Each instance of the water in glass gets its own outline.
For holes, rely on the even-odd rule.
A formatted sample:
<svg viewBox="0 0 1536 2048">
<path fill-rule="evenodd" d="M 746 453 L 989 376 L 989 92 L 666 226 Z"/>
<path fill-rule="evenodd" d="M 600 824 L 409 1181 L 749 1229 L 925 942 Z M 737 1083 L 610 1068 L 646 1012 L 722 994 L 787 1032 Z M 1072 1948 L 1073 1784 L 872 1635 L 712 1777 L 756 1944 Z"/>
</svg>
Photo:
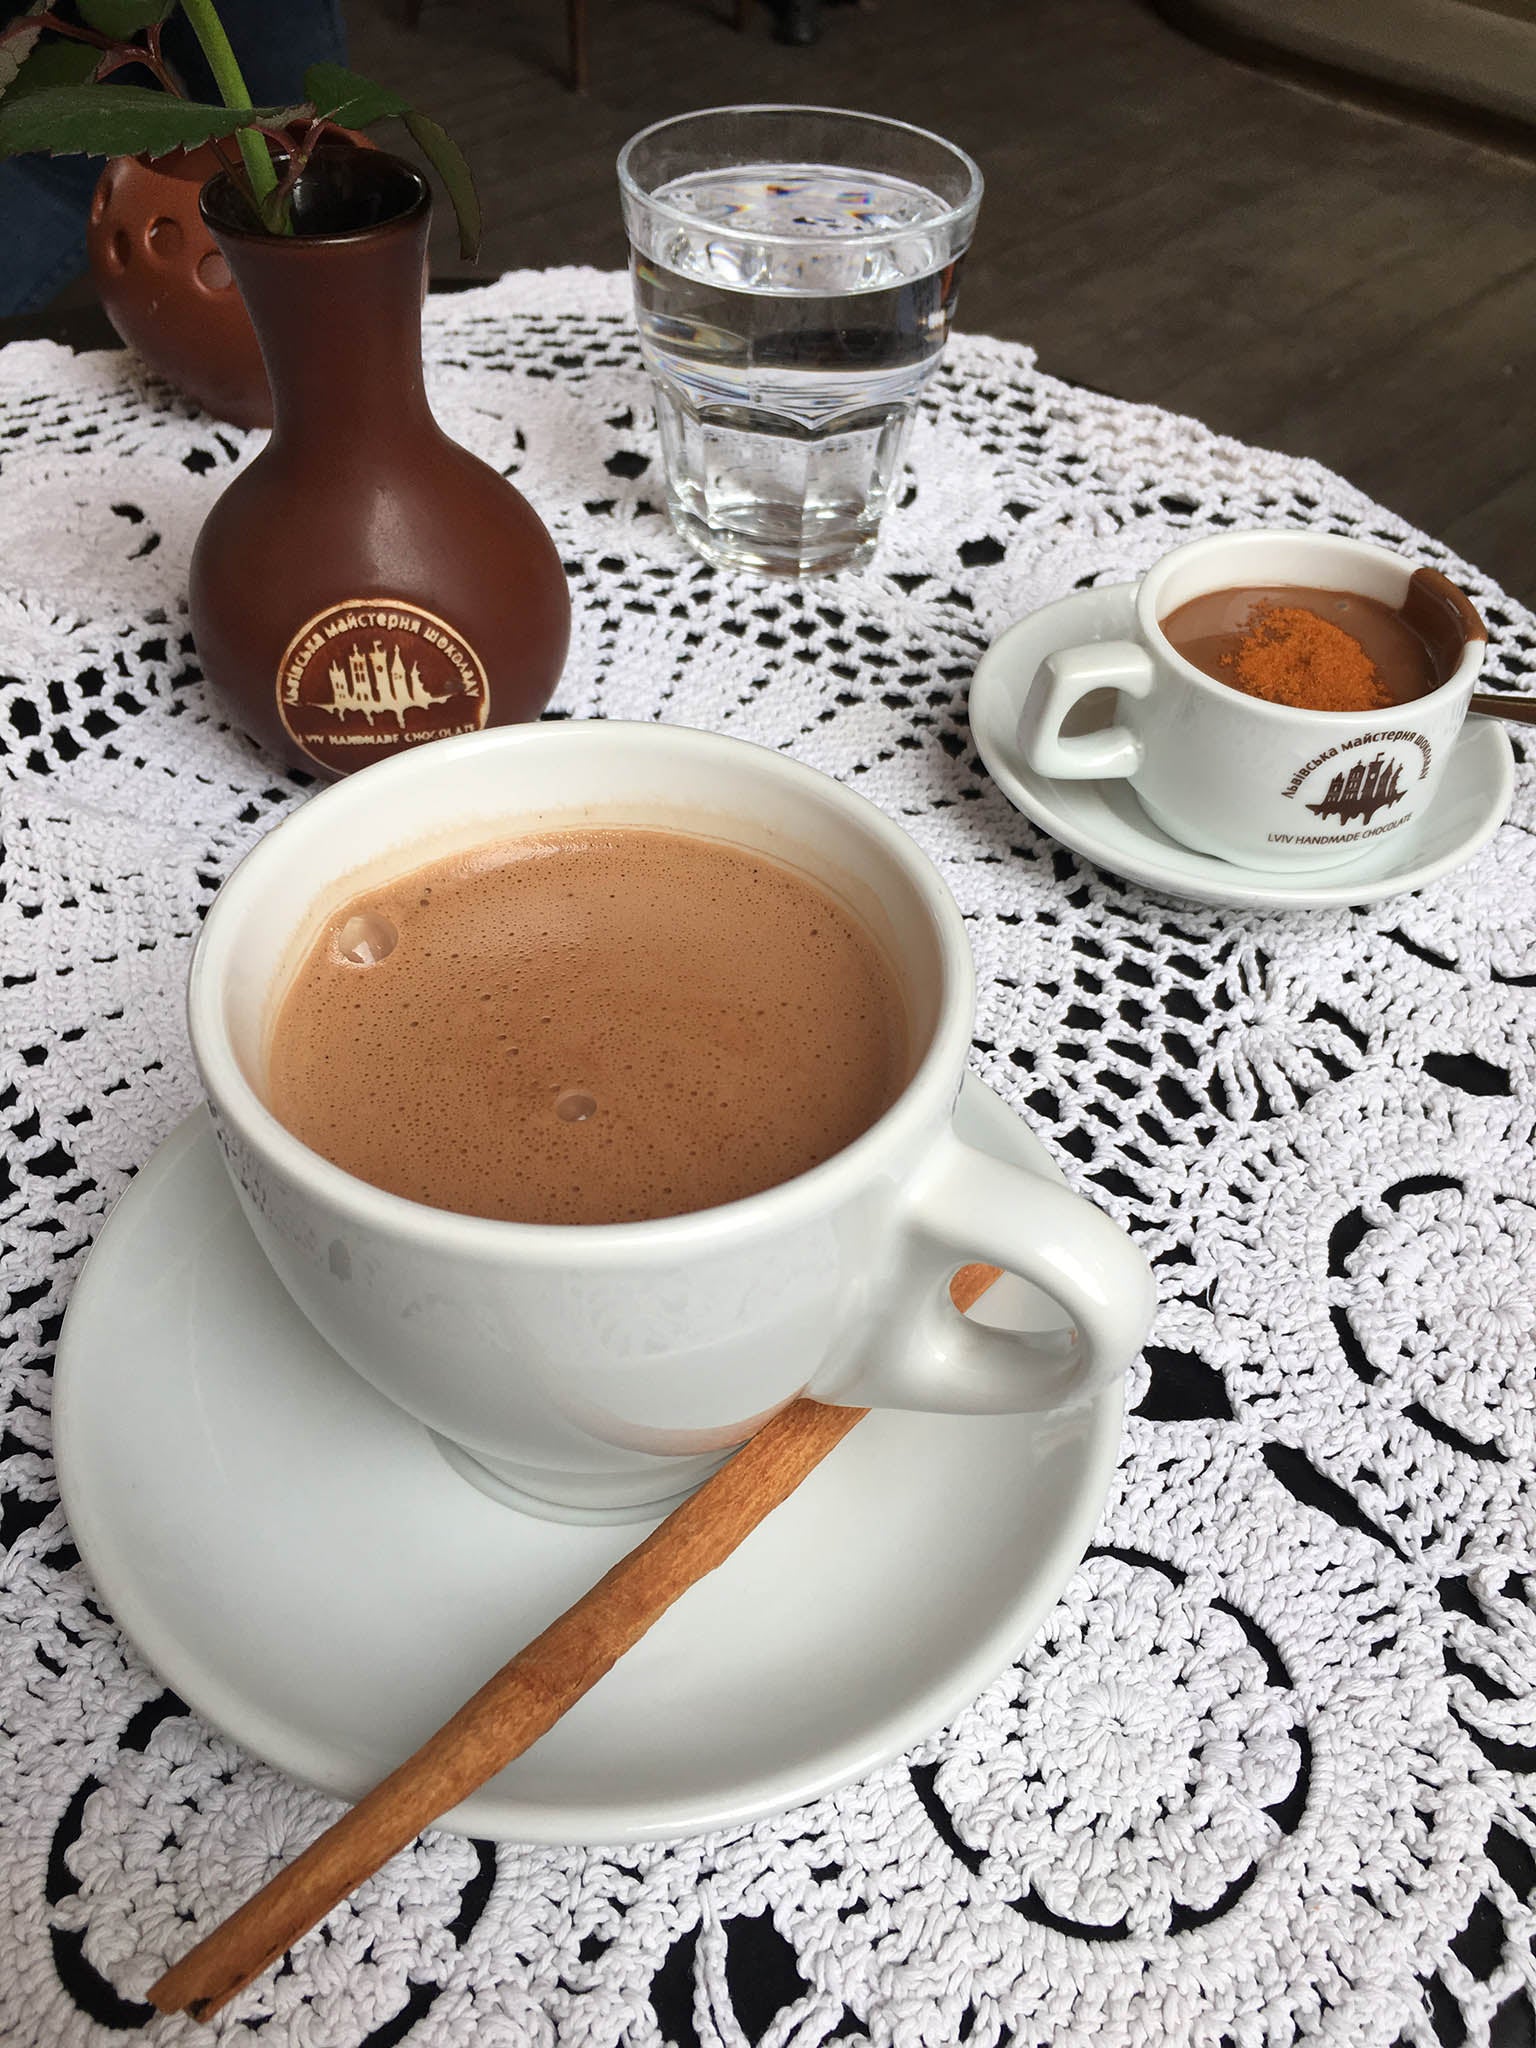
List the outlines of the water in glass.
<svg viewBox="0 0 1536 2048">
<path fill-rule="evenodd" d="M 657 187 L 644 218 L 630 218 L 637 309 L 643 349 L 655 379 L 672 517 L 688 539 L 712 560 L 765 573 L 800 575 L 856 565 L 868 558 L 897 483 L 912 408 L 943 350 L 955 297 L 959 262 L 953 235 L 937 226 L 954 208 L 918 182 L 823 164 L 765 165 L 694 171 Z"/>
</svg>

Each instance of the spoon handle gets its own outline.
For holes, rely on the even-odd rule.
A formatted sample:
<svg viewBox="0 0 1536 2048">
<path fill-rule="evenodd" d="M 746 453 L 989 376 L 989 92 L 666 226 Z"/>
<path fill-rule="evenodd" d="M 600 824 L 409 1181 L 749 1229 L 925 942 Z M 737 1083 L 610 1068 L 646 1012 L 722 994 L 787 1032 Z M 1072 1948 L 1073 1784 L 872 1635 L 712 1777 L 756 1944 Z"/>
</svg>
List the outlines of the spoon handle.
<svg viewBox="0 0 1536 2048">
<path fill-rule="evenodd" d="M 1524 696 L 1483 693 L 1473 693 L 1469 701 L 1469 711 L 1525 724 L 1536 724 L 1536 696 Z"/>
</svg>

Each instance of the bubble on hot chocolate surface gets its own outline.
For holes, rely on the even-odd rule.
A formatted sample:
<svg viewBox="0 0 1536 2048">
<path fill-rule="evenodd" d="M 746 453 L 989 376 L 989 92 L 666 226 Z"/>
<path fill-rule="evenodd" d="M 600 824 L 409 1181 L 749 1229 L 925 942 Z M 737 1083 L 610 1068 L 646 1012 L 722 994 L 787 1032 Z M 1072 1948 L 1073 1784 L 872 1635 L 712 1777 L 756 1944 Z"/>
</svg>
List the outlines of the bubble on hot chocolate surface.
<svg viewBox="0 0 1536 2048">
<path fill-rule="evenodd" d="M 392 921 L 377 913 L 369 911 L 349 916 L 336 933 L 336 949 L 339 959 L 350 966 L 371 967 L 389 956 L 398 944 L 398 930 Z"/>
</svg>

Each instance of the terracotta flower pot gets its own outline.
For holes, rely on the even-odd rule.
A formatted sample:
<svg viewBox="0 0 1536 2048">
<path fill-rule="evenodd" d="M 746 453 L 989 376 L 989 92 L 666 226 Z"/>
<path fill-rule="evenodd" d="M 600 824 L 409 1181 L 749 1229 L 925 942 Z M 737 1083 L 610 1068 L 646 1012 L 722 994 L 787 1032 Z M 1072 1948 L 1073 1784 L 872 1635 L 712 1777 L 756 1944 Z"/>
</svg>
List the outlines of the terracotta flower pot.
<svg viewBox="0 0 1536 2048">
<path fill-rule="evenodd" d="M 211 414 L 241 427 L 270 427 L 271 401 L 256 334 L 226 261 L 199 213 L 199 191 L 222 168 L 211 146 L 156 159 L 116 158 L 106 165 L 93 196 L 86 236 L 90 266 L 103 307 L 119 335 L 151 368 Z"/>
<path fill-rule="evenodd" d="M 571 621 L 568 587 L 556 547 L 530 505 L 506 479 L 442 432 L 426 400 L 421 355 L 421 289 L 431 203 L 426 181 L 408 164 L 380 150 L 320 150 L 294 188 L 294 234 L 261 233 L 228 177 L 214 178 L 203 193 L 203 213 L 233 271 L 259 334 L 275 402 L 271 441 L 229 485 L 204 524 L 189 569 L 191 623 L 204 671 L 250 736 L 308 769 L 342 775 L 405 746 L 540 715 L 562 672 Z"/>
</svg>

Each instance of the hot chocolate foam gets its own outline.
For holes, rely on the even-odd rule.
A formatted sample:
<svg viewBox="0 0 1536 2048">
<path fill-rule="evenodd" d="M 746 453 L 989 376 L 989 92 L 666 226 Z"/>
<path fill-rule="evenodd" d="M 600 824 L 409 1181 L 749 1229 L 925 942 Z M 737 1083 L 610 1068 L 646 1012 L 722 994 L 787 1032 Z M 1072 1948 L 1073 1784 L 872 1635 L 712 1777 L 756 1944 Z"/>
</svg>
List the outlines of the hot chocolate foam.
<svg viewBox="0 0 1536 2048">
<path fill-rule="evenodd" d="M 907 1028 L 896 977 L 862 924 L 806 876 L 761 856 L 694 835 L 614 827 L 507 841 L 420 869 L 341 906 L 299 966 L 269 1034 L 267 1096 L 275 1115 L 305 1143 L 356 1176 L 424 1204 L 511 1221 L 591 1223 L 664 1216 L 730 1201 L 796 1176 L 842 1149 L 884 1113 L 908 1078 Z"/>
</svg>

